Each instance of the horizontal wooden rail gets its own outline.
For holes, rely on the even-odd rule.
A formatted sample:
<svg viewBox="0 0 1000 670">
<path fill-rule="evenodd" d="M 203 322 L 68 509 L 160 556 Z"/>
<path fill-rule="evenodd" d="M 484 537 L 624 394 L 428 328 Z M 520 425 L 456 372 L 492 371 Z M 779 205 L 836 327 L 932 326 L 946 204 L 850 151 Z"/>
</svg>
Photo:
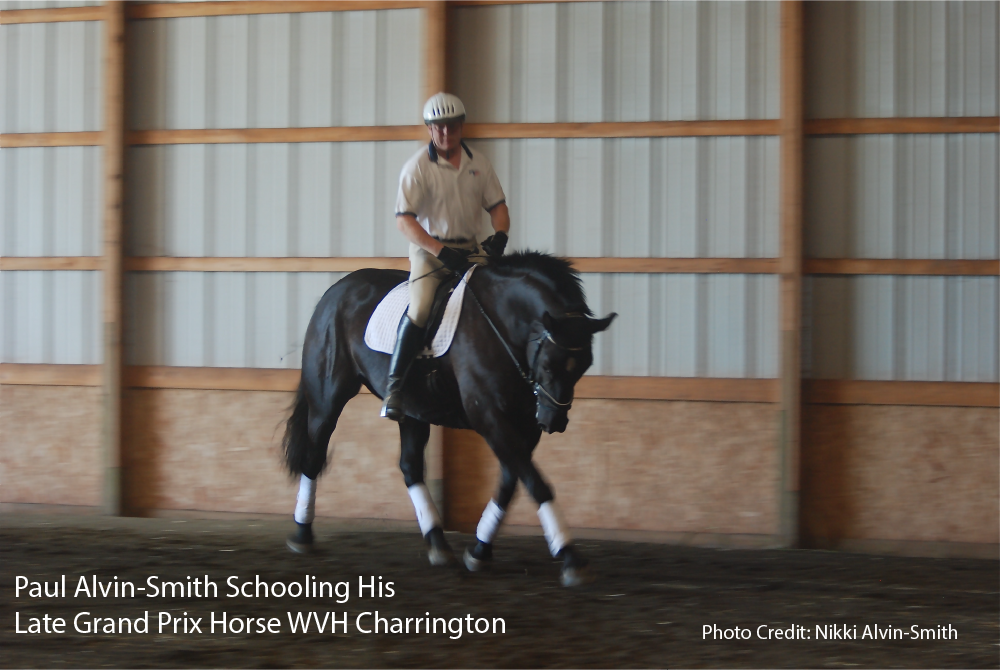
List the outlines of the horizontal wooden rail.
<svg viewBox="0 0 1000 670">
<path fill-rule="evenodd" d="M 778 402 L 780 393 L 779 379 L 693 378 L 591 376 L 585 376 L 576 384 L 575 398 L 655 400 L 672 400 L 772 403 Z"/>
<path fill-rule="evenodd" d="M 0 256 L 0 271 L 60 271 L 65 270 L 88 271 L 100 271 L 103 267 L 103 257 L 87 257 L 83 256 L 65 257 L 20 257 Z"/>
<path fill-rule="evenodd" d="M 1000 275 L 1000 260 L 889 259 L 806 259 L 804 263 L 804 272 L 808 274 L 841 275 L 921 275 L 944 276 L 993 276 Z"/>
<path fill-rule="evenodd" d="M 669 137 L 757 136 L 777 135 L 779 131 L 779 120 L 756 120 L 665 121 L 625 122 L 601 122 L 579 123 L 568 122 L 544 123 L 467 123 L 463 131 L 463 136 L 472 139 L 572 138 L 622 138 Z"/>
<path fill-rule="evenodd" d="M 778 135 L 779 120 L 754 120 L 670 121 L 567 123 L 467 123 L 463 135 L 469 139 L 525 139 L 767 136 Z M 144 130 L 128 132 L 128 142 L 132 145 L 337 142 L 426 140 L 426 131 L 422 125 L 401 126 L 350 126 L 295 128 L 257 128 Z M 805 123 L 807 134 L 925 133 L 958 133 L 997 132 L 1000 128 L 996 117 L 980 118 L 894 119 L 834 119 L 816 120 Z M 25 135 L 23 139 L 10 140 L 22 143 L 10 146 L 63 146 L 59 144 L 41 144 Z"/>
<path fill-rule="evenodd" d="M 408 270 L 408 259 L 401 257 L 158 257 L 130 257 L 125 259 L 125 270 L 133 272 L 349 272 L 364 268 Z M 778 260 L 771 258 L 647 258 L 576 257 L 568 259 L 580 273 L 694 274 L 773 274 L 778 272 Z M 1000 260 L 875 259 L 810 259 L 805 261 L 805 273 L 816 275 L 861 275 L 1000 276 Z M 97 271 L 102 269 L 102 259 L 98 257 L 0 257 L 0 271 L 53 271 L 60 270 Z"/>
<path fill-rule="evenodd" d="M 1000 383 L 833 380 L 804 380 L 804 398 L 807 403 L 824 404 L 1000 407 Z M 577 384 L 576 397 L 583 399 L 617 399 L 773 403 L 779 396 L 778 379 L 745 379 L 586 376 Z M 222 368 L 158 366 L 130 366 L 125 369 L 125 385 L 135 388 L 265 391 L 293 391 L 297 388 L 300 372 L 296 369 Z M 13 364 L 0 364 L 0 385 L 99 386 L 101 382 L 100 365 Z"/>
<path fill-rule="evenodd" d="M 402 257 L 332 257 L 328 258 L 284 257 L 127 257 L 125 261 L 125 270 L 132 272 L 349 272 L 364 268 L 409 270 L 409 259 Z"/>
<path fill-rule="evenodd" d="M 1000 383 L 957 382 L 837 380 L 804 380 L 804 402 L 812 404 L 904 405 L 938 406 L 1000 407 Z"/>
<path fill-rule="evenodd" d="M 578 272 L 591 273 L 626 273 L 655 274 L 659 273 L 684 274 L 773 274 L 778 272 L 778 259 L 770 258 L 648 258 L 644 257 L 622 258 L 598 258 L 576 257 L 568 259 Z"/>
<path fill-rule="evenodd" d="M 861 118 L 815 119 L 805 121 L 805 134 L 810 135 L 850 135 L 873 134 L 936 134 L 959 133 L 1000 133 L 1000 117 L 938 117 L 898 118 Z"/>
<path fill-rule="evenodd" d="M 426 139 L 427 132 L 423 125 L 406 126 L 357 126 L 302 128 L 201 129 L 157 130 L 131 131 L 126 134 L 129 145 L 221 144 L 333 142 L 401 141 Z"/>
<path fill-rule="evenodd" d="M 11 10 L 0 11 L 0 24 L 19 24 L 88 21 L 97 21 L 105 18 L 103 6 L 84 6 L 82 7 L 46 8 Z"/>
<path fill-rule="evenodd" d="M 103 144 L 103 131 L 85 131 L 79 132 L 22 133 L 10 133 L 0 134 L 0 148 L 58 147 L 85 146 L 99 146 Z"/>
<path fill-rule="evenodd" d="M 25 364 L 3 363 L 0 366 L 0 385 L 78 386 L 100 386 L 102 381 L 101 365 L 44 364 Z"/>
<path fill-rule="evenodd" d="M 376 10 L 420 8 L 424 3 L 410 0 L 299 1 L 290 0 L 268 1 L 253 1 L 168 3 L 128 4 L 126 17 L 130 19 L 180 18 L 187 17 L 249 15 Z"/>
<path fill-rule="evenodd" d="M 406 270 L 409 266 L 408 259 L 400 257 L 333 257 L 329 258 L 281 257 L 132 257 L 125 260 L 126 271 L 156 272 L 347 272 L 365 268 L 397 269 Z M 695 273 L 764 274 L 777 272 L 777 259 L 735 258 L 580 258 L 568 259 L 578 271 L 589 273 Z"/>
</svg>

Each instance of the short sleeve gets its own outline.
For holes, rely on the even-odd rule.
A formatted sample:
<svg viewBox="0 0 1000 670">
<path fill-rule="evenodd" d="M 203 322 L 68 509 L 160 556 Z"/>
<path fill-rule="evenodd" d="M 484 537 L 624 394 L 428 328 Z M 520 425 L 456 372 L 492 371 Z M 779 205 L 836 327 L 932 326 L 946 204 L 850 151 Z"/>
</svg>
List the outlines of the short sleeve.
<svg viewBox="0 0 1000 670">
<path fill-rule="evenodd" d="M 423 188 L 417 166 L 413 164 L 406 164 L 401 173 L 396 205 L 396 214 L 411 214 L 416 216 L 423 201 Z"/>
<path fill-rule="evenodd" d="M 484 209 L 490 210 L 505 201 L 505 196 L 498 178 L 492 166 L 493 165 L 489 165 L 486 176 L 483 194 L 482 205 Z"/>
</svg>

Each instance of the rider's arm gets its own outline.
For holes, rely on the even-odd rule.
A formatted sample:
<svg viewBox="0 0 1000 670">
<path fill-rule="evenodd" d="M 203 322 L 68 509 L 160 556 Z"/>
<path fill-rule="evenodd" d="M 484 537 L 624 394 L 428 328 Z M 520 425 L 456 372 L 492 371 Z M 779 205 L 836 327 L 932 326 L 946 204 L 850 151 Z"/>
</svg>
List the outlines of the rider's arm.
<svg viewBox="0 0 1000 670">
<path fill-rule="evenodd" d="M 439 255 L 444 245 L 440 242 L 429 235 L 417 221 L 415 216 L 411 214 L 396 214 L 396 220 L 398 229 L 410 242 L 420 247 L 435 257 Z"/>
<path fill-rule="evenodd" d="M 492 228 L 496 232 L 503 232 L 509 235 L 510 221 L 509 211 L 506 203 L 502 202 L 489 210 Z"/>
</svg>

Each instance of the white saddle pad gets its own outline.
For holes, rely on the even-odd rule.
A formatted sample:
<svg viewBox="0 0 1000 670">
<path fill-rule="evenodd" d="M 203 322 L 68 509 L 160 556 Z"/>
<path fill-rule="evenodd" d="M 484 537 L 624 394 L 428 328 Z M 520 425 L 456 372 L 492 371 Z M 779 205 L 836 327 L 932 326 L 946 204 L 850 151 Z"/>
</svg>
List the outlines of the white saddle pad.
<svg viewBox="0 0 1000 670">
<path fill-rule="evenodd" d="M 400 321 L 409 304 L 408 282 L 404 281 L 388 293 L 375 309 L 366 329 L 364 340 L 366 345 L 374 351 L 391 354 L 394 350 Z M 454 289 L 449 299 L 440 325 L 432 341 L 431 346 L 421 353 L 422 357 L 439 357 L 444 355 L 450 347 L 460 316 L 465 286 L 477 266 L 473 265 Z"/>
</svg>

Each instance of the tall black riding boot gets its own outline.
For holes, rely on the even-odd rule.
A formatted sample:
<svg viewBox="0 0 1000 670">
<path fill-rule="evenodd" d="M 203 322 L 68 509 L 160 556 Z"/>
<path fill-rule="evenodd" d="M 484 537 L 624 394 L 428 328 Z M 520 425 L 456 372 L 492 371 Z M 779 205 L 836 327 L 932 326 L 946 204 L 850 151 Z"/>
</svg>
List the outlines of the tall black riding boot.
<svg viewBox="0 0 1000 670">
<path fill-rule="evenodd" d="M 405 380 L 412 363 L 423 347 L 425 332 L 425 328 L 416 326 L 405 313 L 399 327 L 395 348 L 390 364 L 388 384 L 382 409 L 381 416 L 398 422 L 404 419 L 402 396 L 402 391 Z"/>
</svg>

